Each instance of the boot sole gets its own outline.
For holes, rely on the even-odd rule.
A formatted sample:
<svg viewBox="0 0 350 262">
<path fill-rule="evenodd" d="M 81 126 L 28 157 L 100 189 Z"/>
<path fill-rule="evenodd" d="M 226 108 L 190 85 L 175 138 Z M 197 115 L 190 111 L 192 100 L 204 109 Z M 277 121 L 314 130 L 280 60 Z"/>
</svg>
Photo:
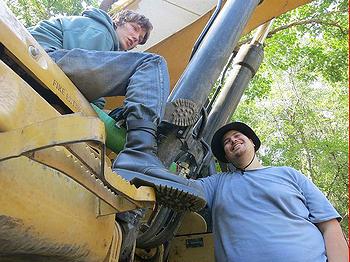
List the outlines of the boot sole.
<svg viewBox="0 0 350 262">
<path fill-rule="evenodd" d="M 193 124 L 198 120 L 199 116 L 199 111 L 197 104 L 190 100 L 184 99 L 178 99 L 172 102 L 168 103 L 167 103 L 163 120 L 177 126 L 184 127 L 189 126 Z"/>
<path fill-rule="evenodd" d="M 127 170 L 114 169 L 114 172 L 126 179 L 137 187 L 144 186 L 150 186 L 154 188 L 156 193 L 156 199 L 158 203 L 164 206 L 172 209 L 178 212 L 189 211 L 193 212 L 201 210 L 206 204 L 205 199 L 198 194 L 194 188 L 168 180 L 157 178 L 152 177 L 151 179 L 152 181 L 147 180 L 149 177 L 143 174 Z"/>
</svg>

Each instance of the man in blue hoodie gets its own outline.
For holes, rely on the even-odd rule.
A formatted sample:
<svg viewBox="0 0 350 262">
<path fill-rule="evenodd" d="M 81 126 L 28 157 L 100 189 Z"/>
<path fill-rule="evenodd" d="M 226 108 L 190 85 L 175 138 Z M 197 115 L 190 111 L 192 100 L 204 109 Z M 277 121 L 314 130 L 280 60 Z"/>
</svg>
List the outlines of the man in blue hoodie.
<svg viewBox="0 0 350 262">
<path fill-rule="evenodd" d="M 205 205 L 204 197 L 201 191 L 189 185 L 187 180 L 168 171 L 156 155 L 157 150 L 156 135 L 157 127 L 164 115 L 165 105 L 169 92 L 169 77 L 165 60 L 161 56 L 149 53 L 133 52 L 124 52 L 132 49 L 139 44 L 145 44 L 153 27 L 149 20 L 144 16 L 128 10 L 122 11 L 111 17 L 101 9 L 89 8 L 83 12 L 83 16 L 67 16 L 43 21 L 28 30 L 33 36 L 90 102 L 101 97 L 125 95 L 124 105 L 122 114 L 126 121 L 127 127 L 127 141 L 124 149 L 118 156 L 113 164 L 113 170 L 137 186 L 146 185 L 153 186 L 156 190 L 158 202 L 177 210 L 198 210 Z"/>
</svg>

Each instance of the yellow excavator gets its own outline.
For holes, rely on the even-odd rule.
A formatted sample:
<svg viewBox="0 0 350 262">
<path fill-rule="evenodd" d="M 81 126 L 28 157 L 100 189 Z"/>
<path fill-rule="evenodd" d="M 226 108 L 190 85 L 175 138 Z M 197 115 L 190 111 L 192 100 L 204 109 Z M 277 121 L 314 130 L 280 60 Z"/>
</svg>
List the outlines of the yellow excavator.
<svg viewBox="0 0 350 262">
<path fill-rule="evenodd" d="M 0 5 L 0 239 L 0 261 L 78 261 L 95 262 L 138 261 L 177 262 L 214 261 L 210 218 L 205 209 L 199 213 L 175 211 L 158 204 L 153 188 L 144 186 L 138 188 L 111 171 L 111 163 L 123 146 L 125 130 L 116 126 L 114 120 L 103 111 L 92 106 L 20 23 L 1 0 Z M 177 126 L 171 124 L 171 105 L 165 115 L 163 129 L 164 136 L 159 145 L 159 157 L 174 174 L 196 179 L 213 173 L 213 159 L 209 146 L 214 131 L 228 120 L 235 109 L 246 86 L 257 70 L 263 58 L 263 41 L 267 34 L 273 18 L 305 4 L 311 0 L 230 0 L 222 1 L 204 0 L 182 1 L 147 0 L 129 1 L 117 1 L 117 8 L 132 9 L 149 17 L 155 28 L 148 43 L 137 51 L 148 51 L 164 56 L 169 66 L 172 90 L 167 103 L 181 99 L 189 105 L 188 109 L 194 117 L 187 123 Z M 115 217 L 119 214 L 133 214 L 130 210 L 143 210 L 144 214 L 137 237 L 127 233 L 132 230 L 132 217 L 125 223 Z M 223 86 L 213 92 L 214 84 L 229 64 L 233 71 Z M 251 32 L 258 28 L 251 42 L 237 48 L 238 41 L 241 36 Z M 122 97 L 107 98 L 107 108 L 112 109 L 121 104 Z"/>
</svg>

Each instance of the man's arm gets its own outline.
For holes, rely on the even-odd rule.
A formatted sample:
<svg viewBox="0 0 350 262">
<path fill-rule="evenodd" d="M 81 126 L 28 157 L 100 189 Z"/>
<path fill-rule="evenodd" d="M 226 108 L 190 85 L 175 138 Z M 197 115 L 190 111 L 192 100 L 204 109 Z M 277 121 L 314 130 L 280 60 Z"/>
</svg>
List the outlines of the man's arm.
<svg viewBox="0 0 350 262">
<path fill-rule="evenodd" d="M 335 219 L 331 219 L 331 220 L 319 223 L 316 224 L 323 236 L 325 243 L 328 260 L 328 262 L 349 262 L 349 253 L 348 246 L 345 239 L 340 226 L 339 222 Z"/>
</svg>

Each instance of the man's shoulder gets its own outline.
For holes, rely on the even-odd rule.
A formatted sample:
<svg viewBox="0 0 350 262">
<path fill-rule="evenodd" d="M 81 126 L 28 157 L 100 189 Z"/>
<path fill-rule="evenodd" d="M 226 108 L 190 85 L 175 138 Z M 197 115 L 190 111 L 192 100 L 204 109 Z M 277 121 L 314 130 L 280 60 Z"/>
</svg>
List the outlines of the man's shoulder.
<svg viewBox="0 0 350 262">
<path fill-rule="evenodd" d="M 287 172 L 292 173 L 301 173 L 294 168 L 289 166 L 271 166 L 270 168 L 275 171 Z"/>
<path fill-rule="evenodd" d="M 305 175 L 296 169 L 292 167 L 288 166 L 273 166 L 275 167 L 271 167 L 271 173 L 277 175 L 275 176 L 281 177 L 288 178 L 297 183 L 300 183 L 306 179 L 307 179 Z"/>
<path fill-rule="evenodd" d="M 225 172 L 219 172 L 211 176 L 214 176 L 218 178 L 218 179 L 221 178 L 231 177 L 237 173 L 237 171 L 229 171 Z"/>
<path fill-rule="evenodd" d="M 92 19 L 104 24 L 113 25 L 113 22 L 110 16 L 104 11 L 100 9 L 96 8 L 88 8 L 83 12 L 81 17 L 86 18 Z"/>
<path fill-rule="evenodd" d="M 198 179 L 204 182 L 214 181 L 218 181 L 222 179 L 224 179 L 229 176 L 233 174 L 233 172 L 217 172 L 219 173 L 215 173 L 209 176 Z"/>
</svg>

